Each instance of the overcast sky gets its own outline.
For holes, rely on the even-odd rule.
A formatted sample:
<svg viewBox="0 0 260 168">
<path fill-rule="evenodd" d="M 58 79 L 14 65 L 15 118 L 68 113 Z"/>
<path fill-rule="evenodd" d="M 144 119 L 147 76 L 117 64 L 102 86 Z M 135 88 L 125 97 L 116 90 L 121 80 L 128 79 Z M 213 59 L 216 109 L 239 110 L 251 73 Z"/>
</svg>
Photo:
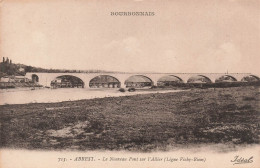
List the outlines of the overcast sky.
<svg viewBox="0 0 260 168">
<path fill-rule="evenodd" d="M 260 1 L 254 0 L 182 0 L 161 1 L 151 0 L 104 1 L 86 0 L 56 0 L 52 1 L 44 0 L 39 1 L 21 0 L 5 0 L 1 2 L 0 17 L 1 56 L 8 57 L 15 62 L 45 68 L 78 69 L 97 69 L 130 72 L 134 71 L 169 72 L 227 72 L 250 72 L 260 75 Z M 155 12 L 155 16 L 111 16 L 109 12 L 120 12 L 126 12 Z"/>
</svg>

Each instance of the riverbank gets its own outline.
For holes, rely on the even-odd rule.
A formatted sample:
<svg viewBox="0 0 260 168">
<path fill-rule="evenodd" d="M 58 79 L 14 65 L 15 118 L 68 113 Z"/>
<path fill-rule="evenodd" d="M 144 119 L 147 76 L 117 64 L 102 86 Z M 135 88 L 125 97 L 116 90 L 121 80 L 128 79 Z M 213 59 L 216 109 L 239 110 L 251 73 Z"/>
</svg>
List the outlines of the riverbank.
<svg viewBox="0 0 260 168">
<path fill-rule="evenodd" d="M 17 148 L 59 150 L 63 149 L 76 150 L 95 150 L 99 149 L 106 150 L 152 151 L 156 150 L 163 151 L 172 150 L 178 148 L 188 148 L 191 146 L 206 146 L 212 144 L 220 144 L 225 146 L 221 150 L 231 150 L 237 147 L 255 144 L 259 144 L 259 116 L 260 110 L 259 106 L 260 96 L 260 91 L 259 87 L 234 87 L 232 88 L 200 89 L 195 89 L 183 92 L 169 93 L 157 93 L 131 96 L 98 98 L 89 100 L 84 100 L 53 103 L 36 103 L 16 105 L 4 105 L 0 106 L 1 135 L 0 144 L 2 148 Z"/>
</svg>

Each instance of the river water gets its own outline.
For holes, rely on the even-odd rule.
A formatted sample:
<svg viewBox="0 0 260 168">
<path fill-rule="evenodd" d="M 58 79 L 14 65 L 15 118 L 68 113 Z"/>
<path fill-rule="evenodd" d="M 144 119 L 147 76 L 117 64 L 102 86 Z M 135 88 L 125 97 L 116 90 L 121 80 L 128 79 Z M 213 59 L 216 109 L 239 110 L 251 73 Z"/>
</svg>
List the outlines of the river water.
<svg viewBox="0 0 260 168">
<path fill-rule="evenodd" d="M 150 91 L 143 91 L 127 92 L 129 91 L 123 92 L 119 92 L 118 89 L 95 89 L 73 88 L 67 88 L 53 89 L 41 88 L 33 90 L 26 88 L 20 89 L 6 89 L 0 90 L 0 105 L 11 104 L 15 104 L 38 103 L 47 103 L 54 102 L 69 101 L 85 99 L 101 98 L 106 97 L 113 97 L 126 96 L 140 94 L 158 93 L 177 92 L 182 91 L 180 90 L 172 90 Z"/>
</svg>

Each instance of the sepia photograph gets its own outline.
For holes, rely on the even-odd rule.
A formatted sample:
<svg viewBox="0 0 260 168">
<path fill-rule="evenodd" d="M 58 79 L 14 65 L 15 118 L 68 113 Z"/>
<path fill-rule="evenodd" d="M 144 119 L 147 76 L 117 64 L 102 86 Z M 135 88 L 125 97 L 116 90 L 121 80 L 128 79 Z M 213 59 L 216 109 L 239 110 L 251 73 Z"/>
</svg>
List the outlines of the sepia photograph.
<svg viewBox="0 0 260 168">
<path fill-rule="evenodd" d="M 107 167 L 120 168 L 124 167 L 153 168 L 159 167 L 168 168 L 182 168 L 186 167 L 203 168 L 227 167 L 232 168 L 258 168 L 260 164 L 260 46 L 260 0 L 181 0 L 121 0 L 0 0 L 0 156 L 0 168 L 92 168 Z"/>
</svg>

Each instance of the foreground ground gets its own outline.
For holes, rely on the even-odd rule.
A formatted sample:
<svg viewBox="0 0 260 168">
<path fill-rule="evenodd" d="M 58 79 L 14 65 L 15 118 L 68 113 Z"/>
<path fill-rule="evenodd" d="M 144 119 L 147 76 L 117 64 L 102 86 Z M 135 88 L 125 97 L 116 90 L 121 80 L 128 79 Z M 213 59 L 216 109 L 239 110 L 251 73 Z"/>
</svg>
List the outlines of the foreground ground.
<svg viewBox="0 0 260 168">
<path fill-rule="evenodd" d="M 94 150 L 98 149 L 113 150 L 149 151 L 154 150 L 170 150 L 176 148 L 184 148 L 188 146 L 215 144 L 224 144 L 228 147 L 252 144 L 259 144 L 259 135 L 260 91 L 259 87 L 233 87 L 235 88 L 202 89 L 195 89 L 188 91 L 175 93 L 153 94 L 105 98 L 55 103 L 36 103 L 17 105 L 0 105 L 0 147 L 5 148 L 50 149 L 61 149 Z"/>
</svg>

